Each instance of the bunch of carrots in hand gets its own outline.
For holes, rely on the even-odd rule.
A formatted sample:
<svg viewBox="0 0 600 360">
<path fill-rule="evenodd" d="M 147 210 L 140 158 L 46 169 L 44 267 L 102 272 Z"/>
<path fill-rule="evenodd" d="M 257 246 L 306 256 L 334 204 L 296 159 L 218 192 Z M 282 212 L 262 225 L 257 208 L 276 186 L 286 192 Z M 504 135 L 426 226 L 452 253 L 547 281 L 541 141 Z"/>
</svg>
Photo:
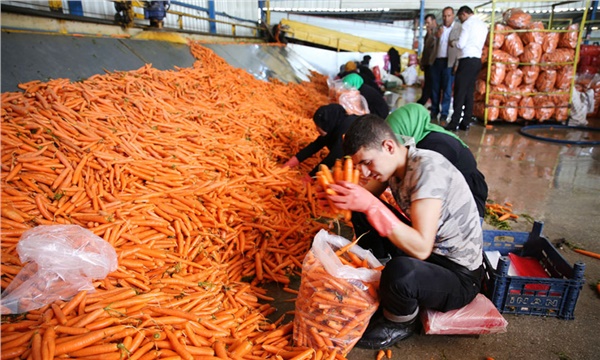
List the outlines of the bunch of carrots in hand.
<svg viewBox="0 0 600 360">
<path fill-rule="evenodd" d="M 344 181 L 351 182 L 357 185 L 360 179 L 360 174 L 359 170 L 354 168 L 353 159 L 349 156 L 347 156 L 342 159 L 337 159 L 332 170 L 329 169 L 326 165 L 322 164 L 320 165 L 319 170 L 316 175 L 317 181 L 318 183 L 328 195 L 336 195 L 335 191 L 329 188 L 330 184 L 340 181 Z M 339 209 L 330 201 L 328 201 L 330 207 L 336 215 L 341 215 L 346 221 L 350 221 L 351 217 L 351 211 Z"/>
<path fill-rule="evenodd" d="M 368 324 L 370 318 L 378 307 L 378 282 L 362 282 L 356 279 L 346 279 L 333 276 L 325 268 L 323 264 L 311 250 L 304 260 L 301 284 L 297 298 L 293 333 L 295 344 L 299 346 L 306 346 L 326 352 L 337 352 L 343 356 L 347 354 L 362 335 Z M 343 264 L 358 268 L 381 270 L 370 265 L 366 259 L 362 259 L 350 250 L 356 243 L 356 240 L 335 251 L 336 256 Z"/>
</svg>

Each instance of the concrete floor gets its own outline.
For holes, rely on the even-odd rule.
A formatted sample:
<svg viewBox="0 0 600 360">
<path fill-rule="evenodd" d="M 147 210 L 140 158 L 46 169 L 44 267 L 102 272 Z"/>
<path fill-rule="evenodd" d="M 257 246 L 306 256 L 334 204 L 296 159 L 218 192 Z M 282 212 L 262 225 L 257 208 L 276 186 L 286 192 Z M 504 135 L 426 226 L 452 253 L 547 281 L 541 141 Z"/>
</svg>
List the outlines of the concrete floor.
<svg viewBox="0 0 600 360">
<path fill-rule="evenodd" d="M 562 238 L 590 251 L 600 252 L 600 243 L 597 237 L 600 230 L 600 147 L 570 146 L 534 140 L 518 133 L 522 125 L 502 123 L 492 123 L 492 129 L 487 129 L 481 124 L 474 125 L 467 131 L 459 131 L 458 135 L 467 143 L 477 159 L 479 168 L 485 174 L 489 189 L 489 199 L 499 203 L 511 202 L 515 213 L 528 215 L 537 220 L 544 222 L 543 234 L 553 243 Z M 594 286 L 600 279 L 600 260 L 580 255 L 566 247 L 559 251 L 571 265 L 577 261 L 585 262 L 585 283 L 576 306 L 574 320 L 563 320 L 552 317 L 505 315 L 508 324 L 507 333 L 475 336 L 419 335 L 407 339 L 392 347 L 393 359 L 485 359 L 490 357 L 496 360 L 512 359 L 532 359 L 583 360 L 600 359 L 600 296 Z M 397 106 L 409 102 L 414 102 L 421 90 L 417 88 L 409 88 L 400 92 Z M 375 359 L 377 352 L 355 348 L 346 356 L 350 360 Z M 522 217 L 511 225 L 514 231 L 529 231 L 532 225 Z M 278 307 L 281 311 L 293 309 L 293 303 L 280 301 Z M 275 291 L 281 300 L 292 298 L 291 294 Z M 590 126 L 600 127 L 600 120 L 590 120 Z M 598 141 L 599 132 L 588 135 Z M 484 229 L 493 229 L 490 225 L 484 223 Z"/>
</svg>

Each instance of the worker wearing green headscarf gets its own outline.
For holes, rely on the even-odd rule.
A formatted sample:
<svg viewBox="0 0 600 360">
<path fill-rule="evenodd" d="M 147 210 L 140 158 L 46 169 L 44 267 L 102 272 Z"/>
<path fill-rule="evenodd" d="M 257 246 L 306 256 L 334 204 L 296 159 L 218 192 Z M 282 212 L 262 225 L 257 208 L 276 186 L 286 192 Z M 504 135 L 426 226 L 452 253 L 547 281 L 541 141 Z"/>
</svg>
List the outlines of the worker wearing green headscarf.
<svg viewBox="0 0 600 360">
<path fill-rule="evenodd" d="M 363 77 L 356 73 L 351 73 L 343 78 L 344 85 L 357 89 L 366 100 L 370 113 L 378 116 L 384 119 L 388 116 L 390 109 L 383 95 L 376 89 L 364 83 Z"/>
<path fill-rule="evenodd" d="M 445 157 L 463 174 L 476 202 L 480 217 L 484 217 L 488 190 L 484 175 L 477 168 L 477 164 L 473 155 L 466 145 L 458 136 L 431 122 L 429 113 L 423 105 L 416 103 L 409 103 L 397 109 L 385 119 L 396 135 L 413 138 L 417 148 L 432 150 L 439 153 Z"/>
</svg>

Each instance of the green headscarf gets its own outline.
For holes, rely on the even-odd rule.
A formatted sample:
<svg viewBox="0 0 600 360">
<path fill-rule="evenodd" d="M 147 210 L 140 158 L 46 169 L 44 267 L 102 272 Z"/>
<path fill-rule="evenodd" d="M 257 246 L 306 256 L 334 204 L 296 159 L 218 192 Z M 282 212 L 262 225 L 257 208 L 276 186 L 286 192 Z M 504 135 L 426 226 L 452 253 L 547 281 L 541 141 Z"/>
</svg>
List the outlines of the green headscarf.
<svg viewBox="0 0 600 360">
<path fill-rule="evenodd" d="M 360 89 L 364 82 L 363 78 L 359 75 L 355 73 L 351 73 L 353 74 L 346 75 L 343 79 L 344 84 L 351 86 L 357 89 L 357 90 Z"/>
<path fill-rule="evenodd" d="M 431 123 L 430 118 L 430 114 L 424 106 L 418 103 L 409 103 L 395 110 L 386 118 L 386 122 L 390 125 L 395 134 L 399 135 L 408 136 L 414 138 L 416 145 L 431 132 L 437 132 L 446 134 L 455 138 L 461 142 L 463 146 L 468 147 L 458 136 L 451 132 L 447 131 L 442 127 L 436 124 Z"/>
</svg>

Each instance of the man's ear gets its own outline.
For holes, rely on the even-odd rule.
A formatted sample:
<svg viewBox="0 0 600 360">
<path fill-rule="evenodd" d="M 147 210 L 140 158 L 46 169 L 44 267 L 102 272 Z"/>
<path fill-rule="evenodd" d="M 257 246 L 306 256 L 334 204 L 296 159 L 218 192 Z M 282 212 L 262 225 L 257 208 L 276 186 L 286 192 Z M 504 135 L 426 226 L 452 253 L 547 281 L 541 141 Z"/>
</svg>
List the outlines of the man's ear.
<svg viewBox="0 0 600 360">
<path fill-rule="evenodd" d="M 393 155 L 396 149 L 396 144 L 393 140 L 389 139 L 387 139 L 382 142 L 382 149 L 388 152 Z"/>
</svg>

